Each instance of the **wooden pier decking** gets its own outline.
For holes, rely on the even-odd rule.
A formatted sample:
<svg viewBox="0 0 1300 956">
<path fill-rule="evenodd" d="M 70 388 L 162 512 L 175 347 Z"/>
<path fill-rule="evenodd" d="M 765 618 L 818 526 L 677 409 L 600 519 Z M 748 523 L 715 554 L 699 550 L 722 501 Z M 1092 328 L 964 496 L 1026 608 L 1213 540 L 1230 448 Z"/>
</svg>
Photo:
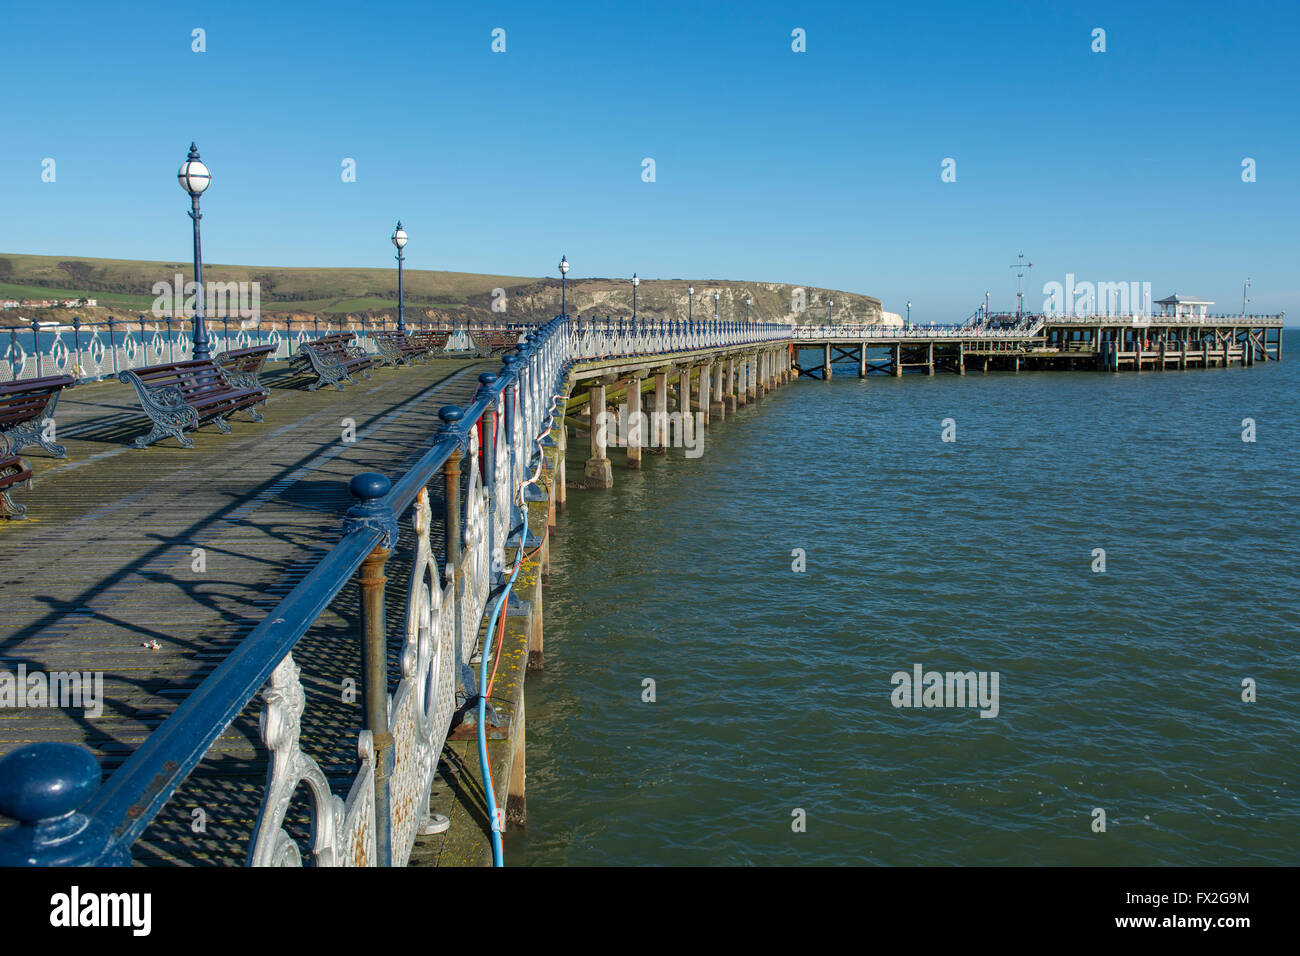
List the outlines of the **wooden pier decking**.
<svg viewBox="0 0 1300 956">
<path fill-rule="evenodd" d="M 442 358 L 420 366 L 388 369 L 339 391 L 291 388 L 284 368 L 262 376 L 273 392 L 262 424 L 232 419 L 232 435 L 208 427 L 192 433 L 194 449 L 179 449 L 173 439 L 140 451 L 125 444 L 148 426 L 130 387 L 113 381 L 79 385 L 65 393 L 57 416 L 58 440 L 68 446 L 68 458 L 58 461 L 33 448 L 25 456 L 35 469 L 35 487 L 16 496 L 29 506 L 30 521 L 0 521 L 0 668 L 104 673 L 104 712 L 98 719 L 54 708 L 0 709 L 0 755 L 36 741 L 67 741 L 91 747 L 107 776 L 280 600 L 339 536 L 349 478 L 365 470 L 400 476 L 426 450 L 442 404 L 469 404 L 479 374 L 497 363 Z M 263 792 L 266 765 L 257 725 L 263 702 L 256 697 L 223 735 L 134 849 L 136 863 L 242 864 Z M 357 588 L 353 582 L 294 650 L 309 702 L 304 721 L 304 750 L 314 744 L 339 746 L 338 753 L 314 753 L 328 776 L 346 779 L 356 770 L 355 740 L 364 718 L 359 694 L 345 703 L 342 682 L 359 674 Z M 395 560 L 388 568 L 388 597 L 395 607 L 404 605 L 408 571 Z M 401 648 L 400 617 L 395 615 L 390 654 Z M 356 442 L 343 442 L 344 418 L 355 422 Z M 305 824 L 306 814 L 291 812 L 290 832 Z"/>
</svg>

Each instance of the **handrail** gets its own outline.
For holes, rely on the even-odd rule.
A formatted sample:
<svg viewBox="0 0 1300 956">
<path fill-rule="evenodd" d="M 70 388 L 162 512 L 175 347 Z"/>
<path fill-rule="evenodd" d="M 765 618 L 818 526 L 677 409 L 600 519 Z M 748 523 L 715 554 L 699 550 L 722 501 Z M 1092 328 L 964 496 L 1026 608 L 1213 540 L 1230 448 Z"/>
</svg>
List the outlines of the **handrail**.
<svg viewBox="0 0 1300 956">
<path fill-rule="evenodd" d="M 540 453 L 523 440 L 553 427 L 553 397 L 578 362 L 628 355 L 668 356 L 700 349 L 760 347 L 790 340 L 790 327 L 774 323 L 579 320 L 561 317 L 528 331 L 519 345 L 504 356 L 500 373 L 485 373 L 468 408 L 445 406 L 428 450 L 394 484 L 382 475 L 357 475 L 349 487 L 360 503 L 348 511 L 340 538 L 307 575 L 190 694 L 101 787 L 97 763 L 86 748 L 65 744 L 38 744 L 19 749 L 0 761 L 0 811 L 20 822 L 0 835 L 0 865 L 83 863 L 128 865 L 132 846 L 226 728 L 261 690 L 266 700 L 261 731 L 271 756 L 266 798 L 249 855 L 250 862 L 292 862 L 298 852 L 280 826 L 285 807 L 271 797 L 291 793 L 304 779 L 313 785 L 317 862 L 359 858 L 377 863 L 404 862 L 413 830 L 390 834 L 390 820 L 410 820 L 410 806 L 390 817 L 388 779 L 411 768 L 397 765 L 386 717 L 421 700 L 417 745 L 433 755 L 421 765 L 436 766 L 455 700 L 428 701 L 434 655 L 459 680 L 488 604 L 489 587 L 505 584 L 500 552 L 509 536 L 523 533 L 524 515 L 510 491 L 540 466 Z M 332 796 L 315 762 L 298 751 L 299 716 L 305 704 L 291 652 L 335 598 L 353 580 L 367 581 L 365 568 L 384 561 L 397 542 L 398 519 L 409 512 L 416 521 L 418 543 L 411 595 L 429 585 L 423 604 L 407 606 L 408 642 L 396 691 L 386 667 L 381 665 L 378 688 L 367 683 L 367 725 L 359 740 L 360 769 L 346 803 Z M 442 471 L 447 484 L 446 587 L 430 564 L 427 488 Z M 367 609 L 363 592 L 363 650 L 386 662 L 386 622 Z M 460 450 L 468 448 L 470 480 L 460 533 Z M 402 793 L 423 787 L 426 804 L 433 771 Z M 409 622 L 422 614 L 426 620 L 412 639 Z M 371 695 L 386 698 L 388 708 L 370 709 Z"/>
<path fill-rule="evenodd" d="M 359 526 L 346 533 L 294 590 L 269 614 L 133 753 L 97 793 L 84 812 L 108 828 L 116 845 L 128 846 L 135 841 L 216 739 L 238 715 L 266 681 L 276 664 L 289 652 L 350 580 L 365 558 L 382 540 L 383 534 L 375 528 Z"/>
</svg>

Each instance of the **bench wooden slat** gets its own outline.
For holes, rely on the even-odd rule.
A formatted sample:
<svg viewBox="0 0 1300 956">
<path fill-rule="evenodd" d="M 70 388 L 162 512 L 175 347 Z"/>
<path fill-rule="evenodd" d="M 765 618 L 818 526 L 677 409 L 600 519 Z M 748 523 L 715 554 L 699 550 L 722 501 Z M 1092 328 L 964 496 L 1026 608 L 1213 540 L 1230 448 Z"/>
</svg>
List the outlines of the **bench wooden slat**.
<svg viewBox="0 0 1300 956">
<path fill-rule="evenodd" d="M 29 465 L 17 455 L 0 456 L 0 518 L 13 519 L 24 519 L 27 510 L 26 506 L 15 503 L 9 495 L 9 489 L 18 484 L 26 482 L 30 488 L 33 472 Z"/>
<path fill-rule="evenodd" d="M 352 381 L 352 373 L 359 372 L 366 378 L 370 378 L 369 370 L 375 363 L 371 357 L 359 354 L 348 343 L 355 339 L 355 334 L 350 332 L 330 334 L 310 342 L 305 342 L 300 345 L 298 354 L 291 363 L 296 368 L 314 373 L 318 379 L 307 386 L 309 390 L 314 390 L 323 384 L 332 384 L 341 391 L 345 381 Z"/>
<path fill-rule="evenodd" d="M 76 381 L 72 376 L 60 375 L 10 382 L 0 385 L 0 455 L 18 455 L 26 445 L 36 444 L 60 459 L 66 456 L 66 449 L 47 438 L 44 422 L 54 417 L 59 396 L 64 388 L 74 386 Z"/>
<path fill-rule="evenodd" d="M 264 420 L 254 406 L 265 403 L 270 393 L 262 387 L 249 387 L 245 381 L 233 382 L 213 359 L 166 364 L 125 371 L 119 374 L 121 381 L 134 385 L 143 410 L 153 423 L 152 431 L 132 442 L 133 447 L 143 448 L 168 435 L 176 437 L 183 447 L 192 447 L 193 442 L 184 435 L 185 427 L 196 428 L 211 420 L 224 434 L 232 430 L 223 418 L 237 411 L 247 410 L 255 422 Z"/>
</svg>

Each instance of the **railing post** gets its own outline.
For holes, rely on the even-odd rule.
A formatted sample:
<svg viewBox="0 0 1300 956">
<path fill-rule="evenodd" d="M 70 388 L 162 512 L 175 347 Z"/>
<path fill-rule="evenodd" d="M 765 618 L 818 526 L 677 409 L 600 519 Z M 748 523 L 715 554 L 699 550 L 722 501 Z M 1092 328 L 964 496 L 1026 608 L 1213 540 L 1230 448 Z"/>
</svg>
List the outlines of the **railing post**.
<svg viewBox="0 0 1300 956">
<path fill-rule="evenodd" d="M 462 608 L 465 597 L 465 576 L 462 545 L 461 514 L 461 462 L 463 454 L 459 442 L 443 465 L 444 487 L 444 518 L 446 555 L 444 567 L 452 573 L 453 605 L 450 611 L 453 615 L 455 633 L 453 642 L 455 672 L 464 689 L 465 700 L 458 702 L 457 710 L 475 696 L 465 675 L 467 668 L 462 655 L 464 641 Z M 440 430 L 444 433 L 455 432 L 464 416 L 463 410 L 454 404 L 439 408 L 439 416 L 443 423 Z"/>
<path fill-rule="evenodd" d="M 81 351 L 79 335 L 80 325 L 80 320 L 78 316 L 73 317 L 75 359 L 73 371 L 75 378 L 80 379 L 81 364 Z"/>
<path fill-rule="evenodd" d="M 487 523 L 489 564 L 492 587 L 504 584 L 505 573 L 504 564 L 498 561 L 498 555 L 503 553 L 504 542 L 497 542 L 498 533 L 496 517 L 502 504 L 498 499 L 496 480 L 497 438 L 497 418 L 499 413 L 494 404 L 489 406 L 482 416 L 481 472 L 489 503 L 489 519 Z M 479 376 L 479 394 L 491 391 L 499 378 L 495 373 L 485 372 Z"/>
<path fill-rule="evenodd" d="M 113 358 L 113 378 L 117 378 L 119 367 L 117 352 L 117 346 L 115 341 L 114 324 L 114 317 L 110 314 L 107 319 L 109 343 Z"/>
<path fill-rule="evenodd" d="M 92 752 L 81 746 L 65 743 L 45 742 L 25 746 L 0 759 L 0 815 L 16 820 L 19 824 L 0 833 L 0 867 L 24 866 L 61 867 L 129 863 L 129 854 L 111 852 L 109 827 L 79 812 L 95 793 L 101 781 L 101 770 Z"/>
<path fill-rule="evenodd" d="M 361 593 L 361 630 L 366 728 L 372 733 L 375 752 L 375 787 L 377 860 L 380 866 L 391 866 L 390 799 L 390 781 L 394 766 L 393 740 L 388 719 L 387 643 L 384 586 L 387 580 L 384 570 L 397 539 L 397 521 L 391 509 L 378 502 L 392 487 L 385 475 L 364 472 L 354 477 L 349 484 L 349 491 L 362 503 L 349 510 L 345 530 L 361 525 L 375 527 L 385 532 L 385 540 L 362 561 L 358 576 Z"/>
<path fill-rule="evenodd" d="M 35 378 L 41 377 L 41 359 L 39 341 L 39 324 L 37 320 L 32 320 L 31 325 L 33 337 L 35 364 Z"/>
</svg>

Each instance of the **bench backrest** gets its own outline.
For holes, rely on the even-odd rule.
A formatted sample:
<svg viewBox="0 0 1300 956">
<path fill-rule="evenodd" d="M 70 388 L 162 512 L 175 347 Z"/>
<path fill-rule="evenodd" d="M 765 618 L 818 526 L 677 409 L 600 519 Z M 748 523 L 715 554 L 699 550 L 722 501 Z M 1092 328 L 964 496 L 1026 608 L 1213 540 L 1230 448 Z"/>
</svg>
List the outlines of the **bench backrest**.
<svg viewBox="0 0 1300 956">
<path fill-rule="evenodd" d="M 186 404 L 205 398 L 235 391 L 221 368 L 211 360 L 186 362 L 142 368 L 133 371 L 145 386 L 151 390 L 168 386 L 179 386 Z"/>
<path fill-rule="evenodd" d="M 338 345 L 345 346 L 351 345 L 356 337 L 355 333 L 350 331 L 342 331 L 338 332 L 330 333 L 305 343 L 311 345 L 318 347 L 326 347 Z"/>
<path fill-rule="evenodd" d="M 418 331 L 408 335 L 409 341 L 414 345 L 427 348 L 437 348 L 445 346 L 451 335 L 451 331 Z"/>
<path fill-rule="evenodd" d="M 5 428 L 35 419 L 43 413 L 52 397 L 64 388 L 75 384 L 75 378 L 66 375 L 38 378 L 0 384 L 0 428 Z"/>
<path fill-rule="evenodd" d="M 230 350 L 222 353 L 215 357 L 215 361 L 225 370 L 240 372 L 255 372 L 260 371 L 268 356 L 276 350 L 277 346 L 272 344 L 249 347 L 244 349 Z"/>
<path fill-rule="evenodd" d="M 9 475 L 0 475 L 0 487 L 8 487 L 26 480 L 32 477 L 33 473 L 25 461 L 17 455 L 5 457 L 0 455 L 0 472 L 12 468 L 17 468 L 17 472 Z"/>
<path fill-rule="evenodd" d="M 320 354 L 336 358 L 352 358 L 348 351 L 348 341 L 355 336 L 351 333 L 346 333 L 349 340 L 345 340 L 331 336 L 302 344 Z"/>
</svg>

